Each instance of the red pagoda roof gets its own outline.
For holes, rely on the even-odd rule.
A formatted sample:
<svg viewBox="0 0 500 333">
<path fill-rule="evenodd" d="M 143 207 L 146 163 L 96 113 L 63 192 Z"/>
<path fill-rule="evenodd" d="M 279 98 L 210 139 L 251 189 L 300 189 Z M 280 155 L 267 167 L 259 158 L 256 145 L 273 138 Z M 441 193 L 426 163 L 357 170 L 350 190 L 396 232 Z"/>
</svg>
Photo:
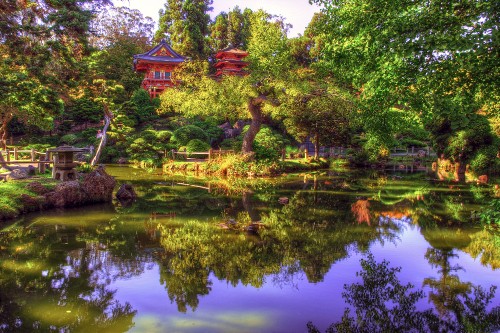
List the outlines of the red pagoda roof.
<svg viewBox="0 0 500 333">
<path fill-rule="evenodd" d="M 238 55 L 242 58 L 248 56 L 248 52 L 245 51 L 234 47 L 233 45 L 229 44 L 228 47 L 217 52 L 216 57 L 218 59 L 222 58 L 224 54 L 231 54 Z"/>
<path fill-rule="evenodd" d="M 230 64 L 241 65 L 241 67 L 247 66 L 249 63 L 244 61 L 231 59 L 225 59 L 217 62 L 215 65 L 216 68 L 223 66 L 226 66 L 226 64 Z"/>
<path fill-rule="evenodd" d="M 163 38 L 160 43 L 146 53 L 133 55 L 134 70 L 139 62 L 168 64 L 171 63 L 178 64 L 183 62 L 187 59 L 173 50 L 169 44 Z"/>
</svg>

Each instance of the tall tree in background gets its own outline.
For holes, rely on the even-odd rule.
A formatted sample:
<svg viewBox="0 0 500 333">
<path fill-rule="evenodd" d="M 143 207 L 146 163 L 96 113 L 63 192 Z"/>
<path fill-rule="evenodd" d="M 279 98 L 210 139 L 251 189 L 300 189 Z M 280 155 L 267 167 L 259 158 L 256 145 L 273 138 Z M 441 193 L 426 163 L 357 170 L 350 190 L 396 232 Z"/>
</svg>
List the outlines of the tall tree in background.
<svg viewBox="0 0 500 333">
<path fill-rule="evenodd" d="M 500 48 L 498 34 L 500 18 L 500 3 L 486 0 L 446 1 L 403 0 L 391 2 L 376 0 L 313 0 L 324 6 L 327 18 L 322 30 L 325 41 L 322 53 L 322 67 L 325 71 L 332 72 L 341 82 L 360 94 L 360 107 L 365 111 L 367 128 L 381 137 L 387 136 L 388 110 L 397 105 L 408 111 L 414 110 L 433 133 L 437 153 L 451 159 L 457 166 L 456 180 L 464 180 L 466 162 L 479 167 L 480 161 L 494 160 L 494 149 L 489 148 L 493 141 L 491 131 L 484 121 L 485 114 L 498 118 L 500 106 L 499 76 L 500 60 Z"/>
<path fill-rule="evenodd" d="M 195 68 L 191 73 L 182 75 L 183 85 L 175 88 L 161 96 L 161 103 L 160 111 L 165 113 L 175 111 L 192 116 L 217 116 L 235 119 L 242 118 L 251 119 L 251 124 L 244 137 L 242 148 L 243 153 L 252 152 L 254 139 L 267 115 L 272 115 L 279 103 L 280 95 L 284 94 L 285 88 L 291 84 L 289 74 L 293 64 L 288 51 L 285 26 L 282 21 L 262 11 L 253 12 L 251 19 L 251 35 L 248 48 L 249 54 L 248 58 L 250 75 L 243 77 L 230 76 L 224 77 L 218 82 L 206 76 L 208 66 L 204 65 L 205 72 Z M 187 64 L 188 68 L 195 64 Z"/>
<path fill-rule="evenodd" d="M 26 1 L 5 0 L 0 3 L 0 40 L 2 44 L 0 48 L 0 76 L 2 80 L 2 99 L 0 103 L 0 132 L 1 144 L 5 147 L 7 134 L 7 125 L 15 115 L 22 122 L 38 126 L 51 126 L 50 118 L 61 110 L 61 99 L 67 94 L 67 90 L 78 85 L 82 71 L 82 59 L 89 52 L 88 43 L 89 23 L 96 7 L 106 5 L 109 1 L 81 0 L 53 1 L 44 0 Z"/>
<path fill-rule="evenodd" d="M 245 36 L 244 35 L 245 31 L 244 18 L 240 9 L 237 5 L 233 10 L 228 13 L 228 24 L 227 28 L 228 28 L 227 34 L 228 38 L 228 43 L 232 44 L 234 47 L 241 48 L 244 46 Z"/>
<path fill-rule="evenodd" d="M 216 52 L 227 47 L 230 44 L 235 47 L 246 50 L 248 46 L 248 42 L 250 35 L 250 26 L 251 24 L 250 19 L 253 12 L 247 8 L 242 12 L 240 8 L 237 6 L 228 13 L 222 12 L 218 15 L 216 17 L 214 21 L 210 26 L 211 35 L 210 36 L 209 43 L 212 53 Z"/>
<path fill-rule="evenodd" d="M 124 87 L 124 91 L 129 98 L 139 86 L 144 76 L 135 72 L 131 65 L 132 56 L 135 54 L 143 53 L 150 48 L 150 44 L 153 34 L 154 23 L 152 19 L 148 17 L 144 17 L 140 11 L 123 7 L 114 7 L 101 11 L 94 20 L 93 25 L 97 27 L 94 34 L 91 39 L 92 44 L 99 50 L 95 51 L 89 60 L 91 68 L 91 77 L 111 80 Z"/>
<path fill-rule="evenodd" d="M 213 53 L 225 48 L 228 44 L 228 16 L 226 12 L 222 12 L 217 15 L 214 21 L 210 26 L 210 34 L 209 45 L 212 52 Z"/>
<path fill-rule="evenodd" d="M 155 34 L 155 41 L 158 42 L 165 37 L 175 50 L 184 56 L 190 57 L 194 59 L 206 59 L 210 53 L 207 43 L 207 37 L 210 33 L 209 28 L 210 17 L 208 13 L 212 10 L 213 0 L 167 0 L 163 8 L 160 12 L 159 28 Z"/>
</svg>

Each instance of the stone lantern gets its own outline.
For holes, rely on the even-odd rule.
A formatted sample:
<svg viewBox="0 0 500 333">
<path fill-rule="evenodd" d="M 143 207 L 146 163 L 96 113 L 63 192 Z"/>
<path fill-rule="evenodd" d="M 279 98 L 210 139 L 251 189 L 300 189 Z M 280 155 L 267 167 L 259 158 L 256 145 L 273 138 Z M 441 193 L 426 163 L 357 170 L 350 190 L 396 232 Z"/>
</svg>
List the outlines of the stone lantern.
<svg viewBox="0 0 500 333">
<path fill-rule="evenodd" d="M 63 145 L 53 149 L 47 150 L 52 154 L 54 163 L 52 175 L 54 179 L 61 180 L 61 181 L 74 180 L 76 179 L 76 170 L 74 169 L 78 164 L 74 160 L 74 153 L 86 152 L 86 149 L 72 147 L 72 146 Z"/>
</svg>

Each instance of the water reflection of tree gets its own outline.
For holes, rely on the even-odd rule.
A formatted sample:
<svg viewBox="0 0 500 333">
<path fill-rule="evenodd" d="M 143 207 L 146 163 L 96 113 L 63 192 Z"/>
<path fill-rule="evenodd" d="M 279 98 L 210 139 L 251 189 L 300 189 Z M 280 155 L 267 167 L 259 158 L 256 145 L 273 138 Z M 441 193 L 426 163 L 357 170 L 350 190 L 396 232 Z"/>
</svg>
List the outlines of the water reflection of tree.
<svg viewBox="0 0 500 333">
<path fill-rule="evenodd" d="M 240 284 L 261 287 L 268 277 L 275 283 L 293 285 L 296 277 L 304 274 L 310 282 L 319 282 L 330 269 L 332 264 L 348 256 L 350 250 L 366 251 L 372 242 L 396 238 L 399 231 L 398 226 L 387 223 L 372 227 L 347 223 L 351 218 L 348 208 L 351 203 L 349 197 L 331 195 L 327 192 L 298 191 L 289 200 L 289 204 L 259 216 L 266 228 L 259 230 L 258 235 L 249 236 L 244 233 L 217 229 L 214 224 L 192 221 L 177 229 L 160 227 L 162 235 L 161 243 L 166 251 L 161 270 L 161 281 L 165 284 L 170 300 L 177 303 L 179 311 L 184 312 L 189 308 L 195 310 L 198 304 L 198 297 L 209 293 L 211 286 L 210 276 L 225 280 L 233 286 Z M 251 212 L 254 208 L 250 191 L 243 199 L 245 208 Z"/>
<path fill-rule="evenodd" d="M 487 308 L 494 296 L 495 287 L 491 287 L 488 292 L 479 287 L 470 285 L 471 289 L 460 297 L 462 304 L 454 313 L 456 317 L 439 318 L 431 309 L 419 310 L 416 305 L 424 296 L 423 290 L 415 290 L 411 284 L 402 285 L 397 277 L 400 268 L 391 268 L 386 260 L 381 263 L 375 262 L 373 255 L 369 254 L 367 258 L 361 260 L 362 271 L 357 274 L 362 277 L 362 282 L 344 286 L 345 290 L 342 295 L 346 302 L 355 309 L 355 316 L 351 315 L 351 308 L 346 308 L 341 321 L 331 324 L 326 331 L 327 333 L 340 332 L 357 332 L 361 333 L 388 332 L 494 332 L 500 328 L 500 305 L 488 311 Z M 310 321 L 307 325 L 308 333 L 318 333 L 321 331 Z M 438 261 L 442 263 L 442 258 L 432 257 Z"/>
<path fill-rule="evenodd" d="M 484 228 L 484 229 L 478 232 L 471 235 L 471 240 L 467 247 L 463 248 L 462 250 L 468 253 L 475 259 L 480 257 L 481 264 L 485 266 L 489 266 L 493 269 L 500 269 L 500 231 L 493 229 Z"/>
<path fill-rule="evenodd" d="M 450 259 L 458 257 L 452 249 L 443 249 L 429 248 L 426 253 L 425 257 L 433 268 L 438 268 L 439 278 L 425 278 L 422 285 L 430 287 L 432 291 L 429 294 L 429 300 L 432 301 L 436 309 L 441 316 L 449 316 L 453 310 L 456 314 L 461 306 L 461 300 L 459 296 L 464 296 L 470 292 L 471 284 L 462 282 L 461 282 L 458 275 L 452 273 L 462 269 L 459 265 L 451 266 Z"/>
<path fill-rule="evenodd" d="M 63 331 L 99 331 L 110 330 L 123 333 L 132 327 L 135 313 L 128 303 L 121 304 L 114 300 L 114 292 L 107 288 L 107 280 L 105 276 L 101 276 L 92 251 L 82 247 L 82 242 L 77 239 L 75 231 L 54 232 L 46 229 L 15 227 L 1 234 L 0 241 L 0 309 L 0 331 L 6 332 Z"/>
</svg>

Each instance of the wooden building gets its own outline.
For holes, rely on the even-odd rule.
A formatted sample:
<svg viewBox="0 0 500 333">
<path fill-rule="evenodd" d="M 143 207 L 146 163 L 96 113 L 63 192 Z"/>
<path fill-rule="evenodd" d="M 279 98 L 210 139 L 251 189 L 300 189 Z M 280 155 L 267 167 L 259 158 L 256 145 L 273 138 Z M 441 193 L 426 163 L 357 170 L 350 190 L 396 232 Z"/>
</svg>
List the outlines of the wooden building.
<svg viewBox="0 0 500 333">
<path fill-rule="evenodd" d="M 238 49 L 234 47 L 231 44 L 226 48 L 217 52 L 216 57 L 217 61 L 215 65 L 216 69 L 216 76 L 227 75 L 235 75 L 242 76 L 248 74 L 244 69 L 249 63 L 242 60 L 247 56 L 248 56 L 248 52 Z"/>
<path fill-rule="evenodd" d="M 174 69 L 187 59 L 176 52 L 175 52 L 167 42 L 163 39 L 160 43 L 146 53 L 133 55 L 133 62 L 134 70 L 138 72 L 144 72 L 145 76 L 140 87 L 150 92 L 151 99 L 160 95 L 165 89 L 174 85 L 175 84 L 171 79 L 171 74 Z"/>
</svg>

